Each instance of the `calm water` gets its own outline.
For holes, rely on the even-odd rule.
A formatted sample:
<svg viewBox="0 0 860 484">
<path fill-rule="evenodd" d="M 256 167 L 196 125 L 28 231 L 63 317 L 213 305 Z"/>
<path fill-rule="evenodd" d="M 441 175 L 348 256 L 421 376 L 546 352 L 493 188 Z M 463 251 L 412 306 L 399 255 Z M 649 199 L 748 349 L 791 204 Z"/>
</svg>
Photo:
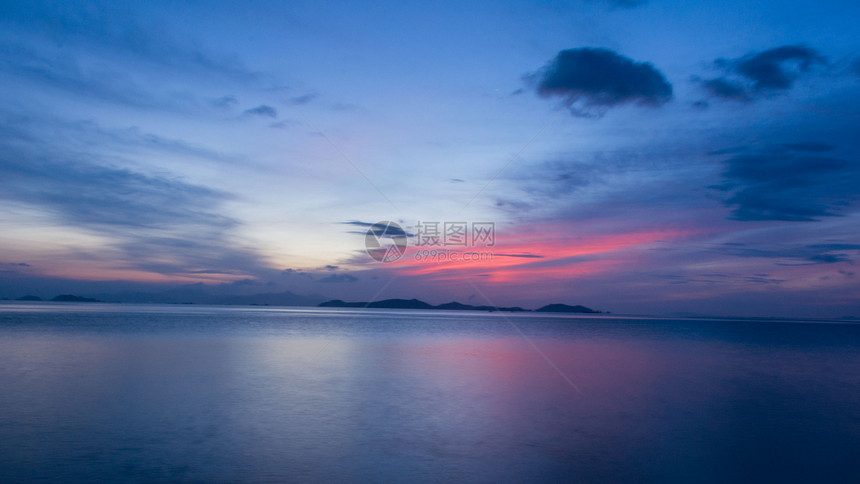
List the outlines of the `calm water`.
<svg viewBox="0 0 860 484">
<path fill-rule="evenodd" d="M 6 304 L 0 305 L 0 482 L 58 481 L 204 481 L 208 482 L 457 481 L 489 482 L 578 481 L 726 482 L 740 480 L 857 482 L 860 477 L 860 324 L 554 317 L 413 311 L 306 310 L 88 304 Z"/>
</svg>

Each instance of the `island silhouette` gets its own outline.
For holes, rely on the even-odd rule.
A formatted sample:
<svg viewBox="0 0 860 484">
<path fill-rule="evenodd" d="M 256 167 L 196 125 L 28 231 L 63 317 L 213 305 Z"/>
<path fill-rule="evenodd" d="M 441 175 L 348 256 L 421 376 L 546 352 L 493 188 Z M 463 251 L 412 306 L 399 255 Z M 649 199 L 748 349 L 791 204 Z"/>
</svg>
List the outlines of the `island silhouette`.
<svg viewBox="0 0 860 484">
<path fill-rule="evenodd" d="M 317 307 L 346 308 L 375 308 L 398 309 L 417 309 L 481 311 L 530 312 L 571 313 L 585 313 L 596 314 L 602 312 L 580 305 L 550 304 L 534 310 L 526 309 L 517 306 L 511 307 L 506 307 L 483 305 L 478 306 L 453 302 L 437 305 L 433 305 L 417 299 L 390 299 L 368 302 L 347 302 L 337 299 L 320 303 Z"/>
</svg>

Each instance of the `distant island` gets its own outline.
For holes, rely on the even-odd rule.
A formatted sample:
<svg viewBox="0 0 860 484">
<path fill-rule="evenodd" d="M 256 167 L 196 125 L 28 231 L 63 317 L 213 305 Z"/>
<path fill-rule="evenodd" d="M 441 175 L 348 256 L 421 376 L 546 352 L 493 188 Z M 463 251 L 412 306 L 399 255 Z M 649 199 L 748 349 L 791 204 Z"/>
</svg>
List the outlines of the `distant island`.
<svg viewBox="0 0 860 484">
<path fill-rule="evenodd" d="M 535 309 L 527 309 L 517 306 L 508 307 L 485 305 L 472 305 L 455 302 L 433 305 L 417 299 L 390 299 L 368 302 L 347 302 L 337 299 L 319 303 L 322 297 L 314 301 L 314 296 L 301 296 L 288 292 L 276 294 L 272 293 L 241 296 L 201 297 L 197 294 L 178 294 L 183 300 L 176 298 L 160 298 L 153 294 L 129 294 L 125 302 L 144 303 L 238 305 L 263 306 L 312 306 L 332 308 L 410 309 L 466 311 L 564 313 L 599 314 L 603 312 L 580 305 L 551 304 Z M 69 294 L 61 294 L 48 301 L 55 302 L 100 303 L 106 300 L 93 297 L 85 297 Z M 15 299 L 19 301 L 39 302 L 43 300 L 40 296 L 26 295 Z M 120 302 L 120 298 L 108 296 L 96 295 L 100 298 L 104 297 L 110 302 Z"/>
<path fill-rule="evenodd" d="M 581 305 L 569 306 L 571 305 L 562 304 L 556 303 L 558 304 L 552 304 L 546 305 L 534 311 L 539 312 L 564 313 L 599 313 L 602 311 L 597 311 L 586 307 Z"/>
<path fill-rule="evenodd" d="M 452 302 L 434 306 L 418 299 L 388 299 L 379 301 L 367 302 L 347 302 L 340 300 L 332 300 L 318 304 L 319 307 L 347 308 L 375 308 L 398 309 L 422 309 L 445 310 L 478 311 L 484 311 L 527 312 L 531 310 L 520 307 L 502 307 L 482 305 L 478 306 Z M 601 312 L 580 305 L 572 306 L 564 304 L 549 304 L 533 311 L 536 312 L 565 313 L 585 313 L 596 314 Z"/>
<path fill-rule="evenodd" d="M 52 301 L 57 302 L 103 302 L 97 299 L 83 297 L 67 294 L 63 295 L 59 295 L 50 300 Z"/>
</svg>

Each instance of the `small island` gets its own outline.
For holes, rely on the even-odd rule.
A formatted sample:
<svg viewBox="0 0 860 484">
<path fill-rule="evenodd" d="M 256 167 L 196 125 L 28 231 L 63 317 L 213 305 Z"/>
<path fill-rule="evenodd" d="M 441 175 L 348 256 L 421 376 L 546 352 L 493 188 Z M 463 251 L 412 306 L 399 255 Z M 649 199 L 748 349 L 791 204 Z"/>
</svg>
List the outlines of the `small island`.
<svg viewBox="0 0 860 484">
<path fill-rule="evenodd" d="M 540 308 L 534 311 L 539 312 L 564 313 L 599 313 L 602 311 L 598 311 L 579 305 L 572 306 L 564 304 L 550 304 Z"/>
<path fill-rule="evenodd" d="M 50 300 L 56 302 L 84 302 L 88 303 L 99 302 L 103 302 L 97 299 L 83 297 L 67 294 L 63 295 L 59 295 Z"/>
</svg>

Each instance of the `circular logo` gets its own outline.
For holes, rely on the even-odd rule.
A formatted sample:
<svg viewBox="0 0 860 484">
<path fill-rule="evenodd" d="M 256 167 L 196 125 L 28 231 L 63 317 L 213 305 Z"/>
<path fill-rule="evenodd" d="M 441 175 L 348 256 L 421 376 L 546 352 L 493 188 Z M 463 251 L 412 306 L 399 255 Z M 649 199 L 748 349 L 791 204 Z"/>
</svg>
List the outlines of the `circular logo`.
<svg viewBox="0 0 860 484">
<path fill-rule="evenodd" d="M 374 224 L 369 227 L 365 238 L 365 245 L 367 253 L 375 260 L 384 263 L 393 262 L 401 258 L 405 252 L 407 245 L 407 234 L 397 223 L 389 221 L 382 221 Z"/>
</svg>

